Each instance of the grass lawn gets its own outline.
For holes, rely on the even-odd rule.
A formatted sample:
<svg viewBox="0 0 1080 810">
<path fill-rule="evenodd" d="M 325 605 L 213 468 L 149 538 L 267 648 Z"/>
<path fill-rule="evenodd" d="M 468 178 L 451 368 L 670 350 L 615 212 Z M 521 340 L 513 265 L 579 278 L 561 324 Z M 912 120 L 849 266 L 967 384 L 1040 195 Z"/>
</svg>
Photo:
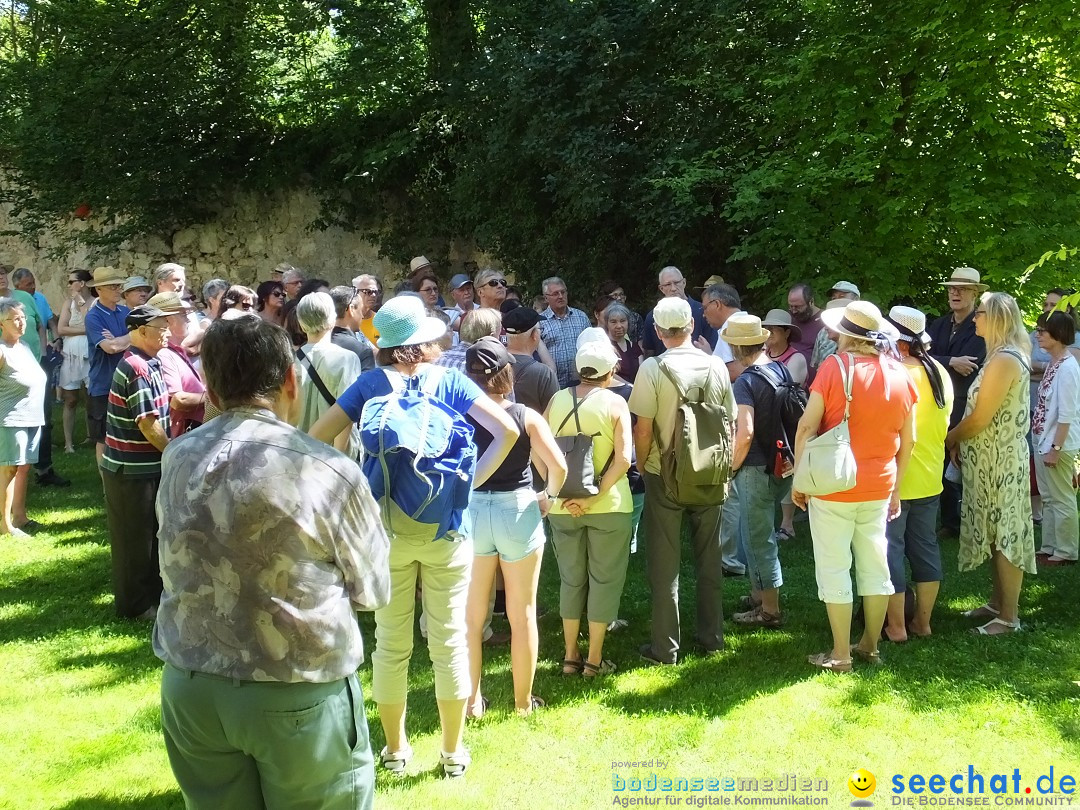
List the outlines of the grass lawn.
<svg viewBox="0 0 1080 810">
<path fill-rule="evenodd" d="M 989 588 L 989 569 L 966 575 L 955 574 L 956 542 L 945 545 L 946 573 L 932 638 L 881 647 L 887 666 L 846 676 L 814 672 L 804 658 L 830 646 L 824 607 L 816 600 L 807 524 L 800 523 L 798 539 L 783 545 L 785 626 L 783 631 L 750 631 L 728 627 L 727 652 L 713 658 L 689 652 L 678 668 L 645 668 L 635 650 L 647 636 L 649 603 L 641 552 L 633 559 L 621 611 L 631 627 L 610 636 L 605 653 L 621 667 L 616 674 L 596 684 L 558 674 L 562 651 L 556 562 L 548 550 L 542 578 L 541 661 L 535 689 L 549 704 L 526 721 L 513 716 L 508 648 L 488 649 L 485 688 L 493 708 L 466 731 L 474 762 L 466 778 L 452 782 L 437 777 L 437 725 L 430 668 L 419 636 L 411 681 L 409 727 L 416 756 L 401 779 L 378 775 L 376 806 L 389 808 L 610 807 L 616 797 L 658 795 L 612 791 L 613 778 L 777 778 L 787 774 L 827 780 L 829 805 L 848 806 L 847 776 L 857 767 L 877 775 L 876 806 L 892 806 L 892 776 L 965 773 L 969 765 L 984 774 L 1021 772 L 1020 793 L 1053 766 L 1055 777 L 1080 775 L 1080 641 L 1076 622 L 1080 567 L 1049 569 L 1026 582 L 1022 600 L 1023 633 L 1009 638 L 976 638 L 959 612 L 982 603 Z M 92 449 L 83 446 L 75 456 L 56 454 L 59 470 L 75 482 L 69 490 L 31 488 L 30 514 L 46 528 L 28 541 L 0 538 L 0 670 L 7 676 L 0 697 L 0 808 L 180 808 L 183 803 L 168 766 L 161 737 L 158 700 L 159 663 L 149 648 L 149 626 L 114 619 L 111 604 L 108 543 Z M 685 637 L 693 639 L 693 576 L 686 566 L 682 599 Z M 660 805 L 699 806 L 692 802 L 735 793 L 671 793 Z M 727 580 L 724 601 L 728 616 L 748 588 L 745 579 Z M 382 737 L 374 707 L 368 704 L 374 749 L 382 747 Z M 612 768 L 613 761 L 653 761 L 649 768 Z M 369 652 L 373 641 L 373 622 L 363 617 Z M 370 668 L 364 667 L 364 689 L 370 687 Z"/>
</svg>

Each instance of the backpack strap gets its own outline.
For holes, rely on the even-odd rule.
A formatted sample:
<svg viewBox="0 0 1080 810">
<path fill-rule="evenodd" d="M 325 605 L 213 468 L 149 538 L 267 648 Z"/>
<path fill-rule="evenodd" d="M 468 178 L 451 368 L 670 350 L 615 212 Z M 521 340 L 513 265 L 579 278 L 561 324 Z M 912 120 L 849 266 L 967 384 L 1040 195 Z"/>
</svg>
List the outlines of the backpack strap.
<svg viewBox="0 0 1080 810">
<path fill-rule="evenodd" d="M 313 383 L 324 399 L 331 407 L 336 404 L 336 398 L 332 396 L 327 387 L 322 380 L 311 359 L 307 355 L 301 347 L 296 353 L 296 357 L 306 368 Z"/>
<path fill-rule="evenodd" d="M 592 394 L 592 390 L 583 397 L 579 399 L 576 395 L 575 386 L 570 386 L 569 390 L 572 398 L 572 405 L 571 409 L 555 431 L 554 435 L 559 436 L 563 428 L 572 416 L 575 420 L 575 424 L 578 434 L 582 433 L 578 411 L 581 405 Z"/>
</svg>

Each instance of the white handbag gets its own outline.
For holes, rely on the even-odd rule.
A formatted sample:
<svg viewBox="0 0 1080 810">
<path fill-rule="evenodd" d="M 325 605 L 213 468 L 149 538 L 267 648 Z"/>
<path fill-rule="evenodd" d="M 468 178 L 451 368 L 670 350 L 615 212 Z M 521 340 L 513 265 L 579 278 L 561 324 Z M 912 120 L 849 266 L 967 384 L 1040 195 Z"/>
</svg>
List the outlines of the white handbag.
<svg viewBox="0 0 1080 810">
<path fill-rule="evenodd" d="M 845 407 L 843 419 L 837 426 L 806 442 L 802 455 L 796 462 L 793 483 L 793 489 L 810 496 L 828 495 L 849 490 L 855 486 L 857 469 L 850 442 L 849 421 L 854 371 L 854 361 L 850 354 L 845 353 L 843 361 L 839 355 L 834 355 L 840 368 L 844 387 Z"/>
</svg>

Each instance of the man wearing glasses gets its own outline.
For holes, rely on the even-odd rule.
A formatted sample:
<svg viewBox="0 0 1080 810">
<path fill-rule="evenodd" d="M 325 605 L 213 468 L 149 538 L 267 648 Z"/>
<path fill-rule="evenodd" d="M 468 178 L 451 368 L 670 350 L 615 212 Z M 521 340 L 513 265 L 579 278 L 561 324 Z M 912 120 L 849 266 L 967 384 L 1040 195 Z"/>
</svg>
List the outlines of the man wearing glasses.
<svg viewBox="0 0 1080 810">
<path fill-rule="evenodd" d="M 979 368 L 985 360 L 986 352 L 984 339 L 975 333 L 975 312 L 979 295 L 988 288 L 981 280 L 979 272 L 971 267 L 958 267 L 953 270 L 950 279 L 941 284 L 947 288 L 949 312 L 934 321 L 925 331 L 931 339 L 932 357 L 948 370 L 954 388 L 954 402 L 949 424 L 950 430 L 964 417 L 969 389 Z M 959 503 L 962 490 L 959 482 L 953 483 L 946 478 L 940 502 L 943 533 L 958 536 L 960 524 Z"/>
<path fill-rule="evenodd" d="M 157 355 L 167 344 L 169 336 L 166 313 L 147 304 L 131 309 L 124 319 L 130 345 L 117 364 L 108 397 L 104 454 L 101 463 L 107 520 L 112 552 L 112 576 L 116 613 L 122 617 L 143 620 L 154 619 L 162 588 L 158 564 L 157 523 L 155 505 L 161 474 L 161 455 L 169 441 L 169 397 Z"/>
<path fill-rule="evenodd" d="M 717 331 L 705 320 L 702 304 L 692 299 L 688 299 L 685 290 L 686 281 L 680 270 L 672 265 L 660 270 L 658 281 L 659 290 L 665 298 L 678 297 L 688 301 L 693 319 L 692 343 L 697 344 L 702 337 L 708 344 L 710 353 L 715 348 L 718 335 Z M 651 357 L 664 353 L 665 347 L 656 334 L 653 312 L 651 310 L 646 316 L 642 331 L 641 349 L 644 357 Z"/>
<path fill-rule="evenodd" d="M 124 353 L 131 345 L 125 320 L 130 310 L 120 302 L 122 286 L 127 276 L 113 267 L 98 267 L 93 272 L 93 280 L 87 285 L 96 289 L 99 298 L 88 309 L 85 319 L 90 364 L 87 409 L 88 437 L 96 443 L 97 462 L 100 468 L 105 449 L 107 401 L 114 373 Z"/>
<path fill-rule="evenodd" d="M 287 300 L 291 300 L 295 299 L 305 279 L 301 270 L 290 265 L 282 274 L 281 282 L 286 294 Z"/>
<path fill-rule="evenodd" d="M 373 323 L 375 308 L 379 294 L 379 283 L 375 276 L 368 274 L 362 274 L 352 279 L 352 285 L 357 290 L 361 314 L 359 324 L 359 331 L 374 345 L 378 339 L 379 334 Z"/>
<path fill-rule="evenodd" d="M 577 339 L 583 330 L 590 327 L 590 322 L 585 313 L 568 305 L 568 294 L 566 285 L 561 278 L 554 276 L 543 280 L 542 289 L 548 308 L 541 314 L 544 319 L 541 323 L 541 336 L 554 361 L 560 388 L 567 388 L 576 381 L 575 360 L 577 349 Z"/>
</svg>

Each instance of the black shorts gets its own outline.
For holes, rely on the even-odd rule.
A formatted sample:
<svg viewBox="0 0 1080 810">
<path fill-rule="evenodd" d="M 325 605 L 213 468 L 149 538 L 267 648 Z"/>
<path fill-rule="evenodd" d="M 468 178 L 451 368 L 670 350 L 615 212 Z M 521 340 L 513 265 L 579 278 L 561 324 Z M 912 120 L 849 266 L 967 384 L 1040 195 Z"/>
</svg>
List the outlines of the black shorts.
<svg viewBox="0 0 1080 810">
<path fill-rule="evenodd" d="M 88 437 L 93 442 L 102 444 L 105 442 L 108 395 L 89 396 L 87 402 L 87 415 Z"/>
</svg>

